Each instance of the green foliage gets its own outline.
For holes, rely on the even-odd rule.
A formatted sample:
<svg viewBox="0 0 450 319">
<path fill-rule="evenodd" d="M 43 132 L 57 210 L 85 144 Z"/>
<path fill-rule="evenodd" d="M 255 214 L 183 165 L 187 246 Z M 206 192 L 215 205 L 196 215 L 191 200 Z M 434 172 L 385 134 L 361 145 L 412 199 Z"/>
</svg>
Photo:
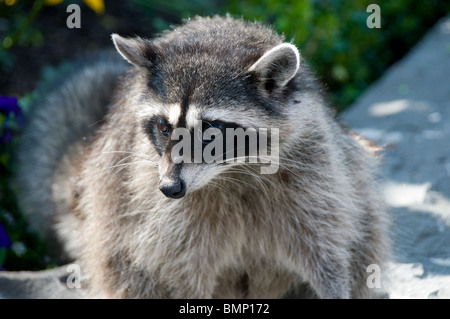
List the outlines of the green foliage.
<svg viewBox="0 0 450 319">
<path fill-rule="evenodd" d="M 41 10 L 44 4 L 44 0 L 32 1 L 28 0 L 22 1 L 5 1 L 5 4 L 0 1 L 0 16 L 1 22 L 4 22 L 2 36 L 0 36 L 0 71 L 8 71 L 13 67 L 14 57 L 8 52 L 12 47 L 17 45 L 31 48 L 41 46 L 44 40 L 41 32 L 33 26 L 33 22 Z"/>
<path fill-rule="evenodd" d="M 16 169 L 13 153 L 20 142 L 19 136 L 20 130 L 24 124 L 24 116 L 23 112 L 32 97 L 28 97 L 19 102 L 15 97 L 0 96 L 0 228 L 0 269 L 17 270 L 32 270 L 43 269 L 51 264 L 50 258 L 46 256 L 45 245 L 34 235 L 28 231 L 27 222 L 20 212 L 11 184 L 12 177 Z M 12 242 L 11 246 L 4 243 L 6 238 Z"/>
<path fill-rule="evenodd" d="M 33 234 L 29 229 L 28 224 L 17 206 L 17 200 L 9 182 L 11 176 L 9 173 L 0 177 L 0 224 L 4 225 L 11 240 L 12 244 L 8 249 L 3 249 L 2 256 L 3 260 L 0 264 L 0 269 L 3 268 L 7 270 L 38 270 L 53 267 L 56 265 L 47 254 L 45 246 L 42 241 Z"/>
<path fill-rule="evenodd" d="M 218 0 L 192 0 L 188 1 L 182 0 L 174 0 L 170 1 L 164 0 L 133 0 L 133 2 L 142 7 L 157 32 L 161 32 L 169 28 L 172 23 L 178 21 L 183 18 L 188 18 L 195 15 L 210 15 L 216 13 L 220 13 L 219 8 L 221 7 Z"/>
</svg>

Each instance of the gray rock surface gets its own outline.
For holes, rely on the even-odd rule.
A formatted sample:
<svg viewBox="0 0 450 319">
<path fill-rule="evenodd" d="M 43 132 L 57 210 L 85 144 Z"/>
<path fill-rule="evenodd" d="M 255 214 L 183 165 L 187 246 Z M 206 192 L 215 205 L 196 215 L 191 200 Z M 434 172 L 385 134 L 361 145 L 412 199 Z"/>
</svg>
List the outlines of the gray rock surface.
<svg viewBox="0 0 450 319">
<path fill-rule="evenodd" d="M 353 130 L 385 147 L 383 163 L 383 171 L 385 178 L 384 191 L 392 219 L 391 233 L 393 242 L 393 257 L 387 269 L 382 269 L 382 282 L 391 298 L 450 298 L 450 17 L 440 21 L 405 58 L 391 68 L 342 116 L 342 120 Z M 0 298 L 83 298 L 83 289 L 67 288 L 68 271 L 66 265 L 52 270 L 33 272 L 0 272 Z"/>
<path fill-rule="evenodd" d="M 385 284 L 391 298 L 450 298 L 450 17 L 443 19 L 410 51 L 408 55 L 386 72 L 381 79 L 371 86 L 342 118 L 349 127 L 367 138 L 384 147 L 383 171 L 385 178 L 384 191 L 392 219 L 393 260 L 385 271 Z"/>
<path fill-rule="evenodd" d="M 73 283 L 73 279 L 69 276 L 73 275 L 73 271 L 66 266 L 62 266 L 50 270 L 34 271 L 0 272 L 0 299 L 81 299 L 86 291 L 81 287 L 77 289 Z"/>
</svg>

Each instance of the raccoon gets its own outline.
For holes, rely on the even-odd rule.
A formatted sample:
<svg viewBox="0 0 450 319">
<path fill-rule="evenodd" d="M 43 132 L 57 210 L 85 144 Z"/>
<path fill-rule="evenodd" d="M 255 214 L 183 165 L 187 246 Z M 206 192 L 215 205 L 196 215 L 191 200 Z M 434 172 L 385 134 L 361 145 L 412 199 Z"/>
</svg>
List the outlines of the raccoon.
<svg viewBox="0 0 450 319">
<path fill-rule="evenodd" d="M 386 232 L 387 219 L 377 184 L 377 158 L 368 146 L 339 124 L 327 101 L 325 92 L 301 57 L 297 48 L 267 26 L 229 17 L 195 17 L 155 39 L 126 38 L 113 33 L 112 38 L 118 57 L 101 57 L 83 67 L 75 68 L 60 81 L 60 85 L 36 104 L 19 155 L 22 168 L 18 181 L 23 207 L 39 230 L 60 239 L 67 254 L 79 264 L 91 297 L 122 298 L 278 298 L 302 296 L 325 298 L 370 298 L 379 296 L 380 289 L 370 289 L 367 284 L 367 267 L 373 263 L 382 267 L 389 250 Z M 267 164 L 260 161 L 177 162 L 173 156 L 175 130 L 182 128 L 193 133 L 196 123 L 222 131 L 226 128 L 276 128 L 278 135 L 276 169 L 270 174 L 262 174 L 261 168 Z M 119 56 L 130 64 L 129 68 L 117 60 Z"/>
</svg>

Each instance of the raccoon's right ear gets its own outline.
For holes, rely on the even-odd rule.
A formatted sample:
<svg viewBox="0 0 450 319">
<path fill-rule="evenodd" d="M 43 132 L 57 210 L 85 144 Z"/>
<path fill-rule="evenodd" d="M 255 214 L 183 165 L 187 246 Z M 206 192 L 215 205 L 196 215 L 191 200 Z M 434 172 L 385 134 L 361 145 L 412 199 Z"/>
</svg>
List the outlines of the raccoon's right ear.
<svg viewBox="0 0 450 319">
<path fill-rule="evenodd" d="M 156 45 L 149 41 L 139 37 L 133 38 L 125 38 L 116 34 L 112 34 L 112 39 L 115 46 L 117 50 L 122 56 L 126 60 L 130 63 L 138 67 L 142 67 L 147 68 L 154 65 L 156 58 L 157 50 Z"/>
<path fill-rule="evenodd" d="M 288 43 L 284 43 L 274 47 L 263 54 L 249 69 L 249 71 L 254 73 L 265 91 L 266 91 L 270 94 L 278 89 L 282 89 L 297 73 L 300 66 L 300 55 L 297 48 L 292 44 Z"/>
</svg>

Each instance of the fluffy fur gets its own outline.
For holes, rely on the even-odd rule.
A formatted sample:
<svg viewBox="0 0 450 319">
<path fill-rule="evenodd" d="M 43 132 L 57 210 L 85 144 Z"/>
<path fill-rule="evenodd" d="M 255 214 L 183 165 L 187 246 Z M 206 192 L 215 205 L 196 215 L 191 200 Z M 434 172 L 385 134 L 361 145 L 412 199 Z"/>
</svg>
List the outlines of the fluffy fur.
<svg viewBox="0 0 450 319">
<path fill-rule="evenodd" d="M 258 24 L 230 18 L 215 17 L 194 19 L 154 40 L 112 37 L 119 52 L 132 65 L 125 74 L 121 63 L 102 58 L 69 76 L 56 91 L 50 93 L 36 106 L 20 155 L 22 166 L 20 181 L 23 207 L 40 229 L 51 233 L 54 228 L 70 253 L 79 262 L 91 296 L 121 298 L 279 298 L 297 294 L 306 283 L 315 296 L 323 298 L 373 298 L 378 291 L 367 287 L 367 265 L 376 264 L 382 266 L 388 249 L 384 208 L 376 184 L 376 161 L 373 154 L 337 123 L 327 105 L 322 89 L 298 55 L 298 51 L 270 29 Z M 155 131 L 154 116 L 170 119 L 172 126 L 190 126 L 186 119 L 224 120 L 246 127 L 275 127 L 280 129 L 279 171 L 275 174 L 261 176 L 258 164 L 197 164 L 173 165 L 168 155 L 170 148 Z M 158 189 L 163 178 L 184 180 L 187 193 L 180 199 L 168 198 Z M 117 78 L 119 86 L 113 91 L 112 84 Z"/>
</svg>

